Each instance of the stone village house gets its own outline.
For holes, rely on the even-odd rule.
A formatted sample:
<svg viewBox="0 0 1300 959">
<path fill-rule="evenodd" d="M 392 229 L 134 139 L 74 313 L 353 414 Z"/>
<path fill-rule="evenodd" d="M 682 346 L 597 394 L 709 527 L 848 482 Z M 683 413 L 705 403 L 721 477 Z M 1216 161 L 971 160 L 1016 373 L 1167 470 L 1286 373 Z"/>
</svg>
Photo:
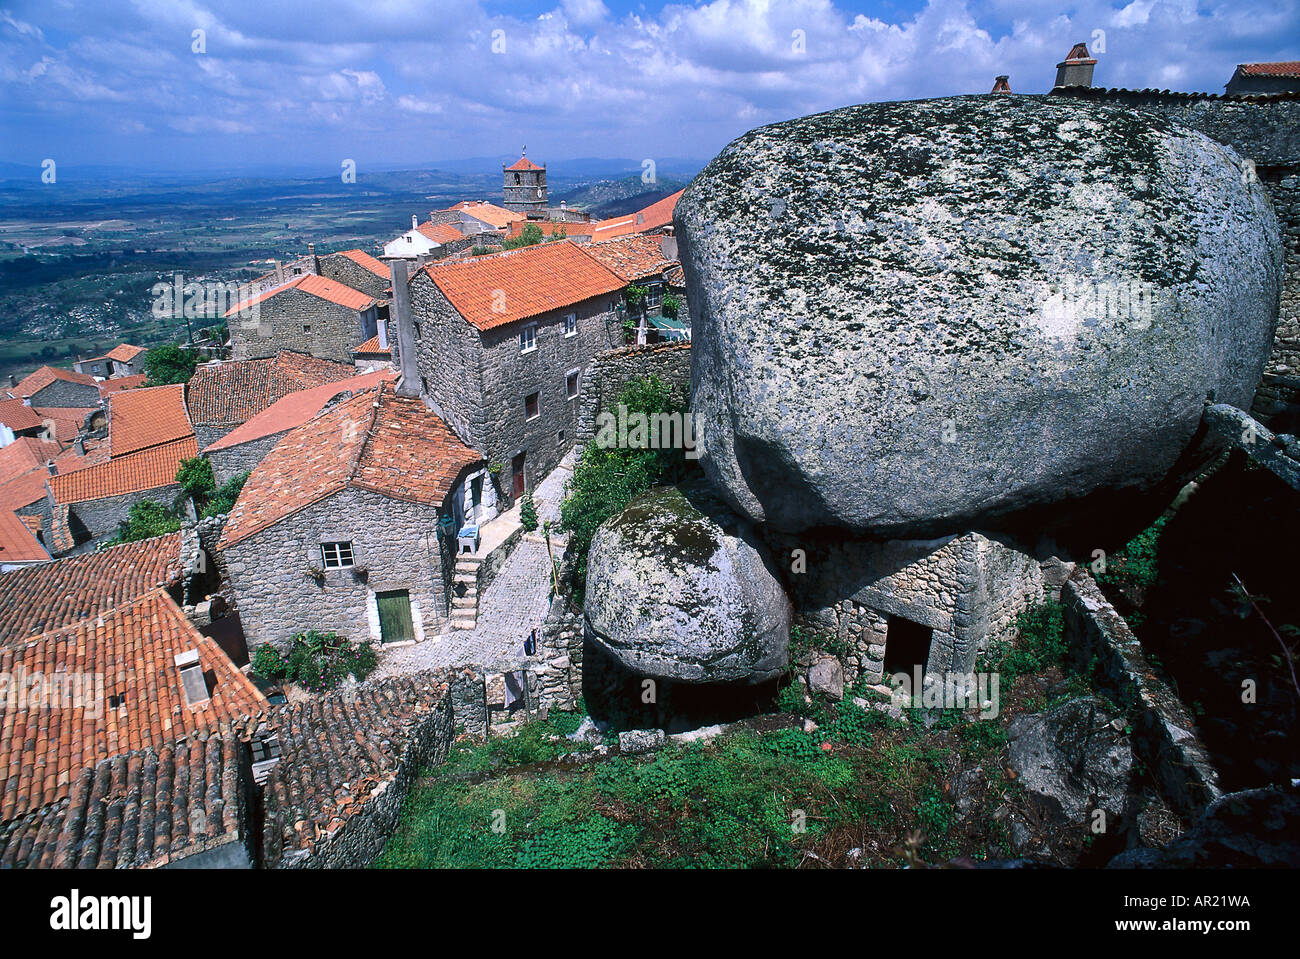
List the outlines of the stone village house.
<svg viewBox="0 0 1300 959">
<path fill-rule="evenodd" d="M 318 358 L 350 364 L 352 350 L 378 333 L 378 298 L 323 276 L 305 272 L 281 286 L 244 299 L 225 313 L 230 329 L 232 359 L 241 360 L 273 356 L 284 350 L 299 352 Z"/>
<path fill-rule="evenodd" d="M 228 574 L 250 647 L 265 642 L 284 643 L 303 630 L 335 631 L 354 640 L 417 641 L 440 632 L 450 617 L 454 539 L 439 536 L 440 518 L 449 516 L 453 527 L 462 522 L 467 475 L 482 467 L 482 459 L 416 398 L 399 396 L 386 384 L 336 404 L 284 437 L 252 472 L 217 544 L 217 562 Z"/>
<path fill-rule="evenodd" d="M 624 335 L 617 311 L 626 282 L 573 242 L 559 240 L 494 255 L 423 265 L 407 283 L 405 261 L 393 261 L 398 362 L 405 390 L 416 392 L 472 447 L 499 469 L 498 490 L 484 489 L 475 518 L 484 521 L 495 515 L 496 494 L 512 500 L 551 471 L 574 442 L 582 376 L 594 357 L 622 343 Z"/>
</svg>

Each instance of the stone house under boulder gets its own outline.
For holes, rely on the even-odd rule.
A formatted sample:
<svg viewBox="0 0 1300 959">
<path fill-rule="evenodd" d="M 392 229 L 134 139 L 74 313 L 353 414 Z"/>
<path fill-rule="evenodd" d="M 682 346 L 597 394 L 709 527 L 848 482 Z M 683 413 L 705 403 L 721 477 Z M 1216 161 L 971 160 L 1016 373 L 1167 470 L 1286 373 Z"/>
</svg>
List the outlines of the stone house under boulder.
<svg viewBox="0 0 1300 959">
<path fill-rule="evenodd" d="M 460 441 L 448 426 L 416 398 L 399 396 L 386 384 L 334 405 L 283 438 L 252 472 L 216 544 L 217 562 L 227 573 L 250 648 L 265 642 L 284 644 L 303 630 L 334 631 L 351 639 L 384 642 L 419 641 L 440 631 L 450 618 L 455 529 L 463 520 L 469 475 L 482 467 L 482 457 Z M 440 519 L 449 516 L 451 537 L 440 534 Z"/>
<path fill-rule="evenodd" d="M 467 443 L 500 468 L 502 496 L 513 500 L 550 472 L 574 443 L 582 378 L 594 357 L 623 342 L 624 334 L 616 310 L 625 281 L 571 241 L 555 241 L 494 255 L 425 265 L 406 283 L 409 304 L 398 293 L 393 302 L 398 325 L 397 350 L 404 390 L 416 391 Z M 394 271 L 404 273 L 405 264 L 394 260 Z"/>
<path fill-rule="evenodd" d="M 235 360 L 273 356 L 284 350 L 300 352 L 314 357 L 350 363 L 352 350 L 377 333 L 378 305 L 376 297 L 323 276 L 305 273 L 276 288 L 259 293 L 240 302 L 225 313 L 231 337 L 231 357 Z"/>
</svg>

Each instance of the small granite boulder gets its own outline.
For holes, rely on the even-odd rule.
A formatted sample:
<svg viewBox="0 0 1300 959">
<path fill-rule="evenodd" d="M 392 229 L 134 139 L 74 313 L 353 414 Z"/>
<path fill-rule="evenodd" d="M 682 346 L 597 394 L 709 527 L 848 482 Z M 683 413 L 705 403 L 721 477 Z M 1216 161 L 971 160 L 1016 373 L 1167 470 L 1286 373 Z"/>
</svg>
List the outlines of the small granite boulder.
<svg viewBox="0 0 1300 959">
<path fill-rule="evenodd" d="M 809 689 L 834 701 L 838 701 L 843 698 L 844 686 L 844 679 L 843 670 L 838 660 L 829 656 L 825 656 L 816 660 L 808 670 L 807 677 Z"/>
<path fill-rule="evenodd" d="M 666 732 L 661 729 L 639 729 L 619 732 L 619 750 L 621 754 L 629 755 L 650 752 L 663 748 L 666 742 Z"/>
<path fill-rule="evenodd" d="M 978 529 L 1097 542 L 1103 531 L 1145 522 L 1220 447 L 1200 426 L 1206 395 L 1247 410 L 1272 346 L 1282 271 L 1281 235 L 1266 192 L 1234 150 L 1152 114 L 1062 98 L 986 96 L 858 105 L 759 128 L 732 142 L 693 180 L 676 207 L 675 221 L 693 316 L 692 397 L 707 475 L 731 504 L 753 521 L 791 532 L 836 526 L 891 539 L 922 539 Z"/>
<path fill-rule="evenodd" d="M 649 491 L 597 529 L 589 551 L 585 611 L 589 636 L 631 672 L 688 683 L 763 682 L 780 674 L 787 666 L 791 606 L 769 564 L 765 549 L 748 524 L 731 512 L 703 483 L 687 487 L 663 488 Z"/>
</svg>

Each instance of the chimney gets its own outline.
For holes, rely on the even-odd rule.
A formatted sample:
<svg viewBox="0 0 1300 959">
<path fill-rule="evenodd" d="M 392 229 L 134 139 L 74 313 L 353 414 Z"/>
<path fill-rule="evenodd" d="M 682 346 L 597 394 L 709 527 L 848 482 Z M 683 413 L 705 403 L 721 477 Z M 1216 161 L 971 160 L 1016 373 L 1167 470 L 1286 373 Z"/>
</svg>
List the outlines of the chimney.
<svg viewBox="0 0 1300 959">
<path fill-rule="evenodd" d="M 275 270 L 276 284 L 278 285 L 282 284 L 284 280 L 283 267 L 283 263 L 277 258 L 275 261 Z"/>
<path fill-rule="evenodd" d="M 1012 92 L 1009 86 L 1008 79 L 1008 75 L 1002 75 L 995 78 L 995 82 L 990 93 L 1003 93 L 1008 94 Z"/>
<path fill-rule="evenodd" d="M 320 264 L 319 257 L 316 256 L 314 243 L 308 243 L 308 254 L 312 261 L 313 272 L 317 275 L 320 275 Z"/>
<path fill-rule="evenodd" d="M 567 200 L 561 200 L 560 207 L 561 211 L 567 211 Z"/>
<path fill-rule="evenodd" d="M 1071 87 L 1088 87 L 1092 85 L 1093 72 L 1097 61 L 1089 56 L 1085 43 L 1081 42 L 1074 45 L 1064 61 L 1057 64 L 1057 74 L 1054 88 Z"/>
<path fill-rule="evenodd" d="M 412 228 L 413 230 L 418 228 L 418 215 L 413 213 L 412 218 Z"/>
<path fill-rule="evenodd" d="M 197 650 L 189 650 L 175 655 L 174 660 L 180 673 L 182 689 L 188 706 L 194 706 L 208 701 L 210 696 Z"/>
<path fill-rule="evenodd" d="M 9 380 L 9 385 L 12 387 L 17 385 L 17 379 L 15 375 L 11 373 L 8 378 Z"/>
<path fill-rule="evenodd" d="M 419 379 L 407 269 L 407 261 L 400 259 L 392 259 L 390 265 L 393 296 L 390 311 L 390 318 L 395 320 L 400 379 L 398 391 L 402 396 L 416 396 L 420 394 Z"/>
<path fill-rule="evenodd" d="M 58 473 L 58 469 L 55 461 L 51 459 L 47 460 L 46 467 L 50 476 L 56 476 Z"/>
<path fill-rule="evenodd" d="M 85 445 L 84 436 L 78 435 L 74 441 L 74 448 L 79 456 L 85 456 Z"/>
<path fill-rule="evenodd" d="M 386 350 L 389 348 L 388 325 L 388 318 L 382 316 L 377 319 L 377 329 L 378 345 L 381 350 Z"/>
</svg>

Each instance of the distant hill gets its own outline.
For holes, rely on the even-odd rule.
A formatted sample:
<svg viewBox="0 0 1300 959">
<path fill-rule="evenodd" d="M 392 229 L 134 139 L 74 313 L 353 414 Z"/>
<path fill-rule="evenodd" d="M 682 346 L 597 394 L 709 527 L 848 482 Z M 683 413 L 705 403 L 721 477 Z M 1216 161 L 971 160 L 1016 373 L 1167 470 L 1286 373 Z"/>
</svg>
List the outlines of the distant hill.
<svg viewBox="0 0 1300 959">
<path fill-rule="evenodd" d="M 551 193 L 552 206 L 562 200 L 570 206 L 586 210 L 597 218 L 608 218 L 632 213 L 684 188 L 688 181 L 660 176 L 654 184 L 643 184 L 640 174 L 612 180 L 602 180 L 565 193 Z"/>
</svg>

